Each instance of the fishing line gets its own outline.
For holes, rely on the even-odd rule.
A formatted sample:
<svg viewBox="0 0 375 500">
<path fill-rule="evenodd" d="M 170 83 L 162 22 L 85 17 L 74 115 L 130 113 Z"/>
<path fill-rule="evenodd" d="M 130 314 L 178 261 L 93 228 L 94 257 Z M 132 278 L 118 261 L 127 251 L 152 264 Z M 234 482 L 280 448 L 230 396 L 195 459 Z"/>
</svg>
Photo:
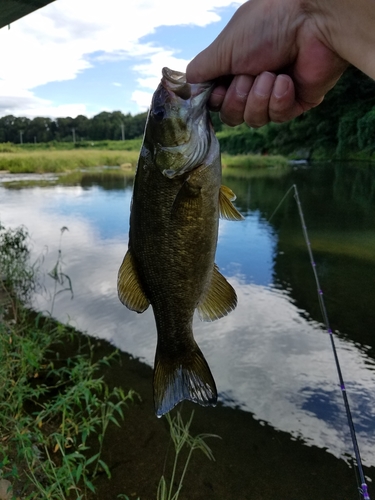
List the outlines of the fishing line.
<svg viewBox="0 0 375 500">
<path fill-rule="evenodd" d="M 323 292 L 319 280 L 308 234 L 301 203 L 299 197 L 297 187 L 294 183 L 288 190 L 269 219 L 270 221 L 281 205 L 289 193 L 294 189 L 294 197 L 296 201 L 300 218 L 306 245 L 308 250 L 310 261 L 313 271 L 318 293 L 319 303 L 326 329 L 329 336 L 334 357 L 339 380 L 339 383 L 343 399 L 354 452 L 361 484 L 359 488 L 359 492 L 362 496 L 364 500 L 371 500 L 368 492 L 368 488 L 365 477 L 354 425 L 347 394 L 346 388 L 341 369 L 334 338 L 332 330 L 330 326 L 327 312 L 323 296 Z"/>
</svg>

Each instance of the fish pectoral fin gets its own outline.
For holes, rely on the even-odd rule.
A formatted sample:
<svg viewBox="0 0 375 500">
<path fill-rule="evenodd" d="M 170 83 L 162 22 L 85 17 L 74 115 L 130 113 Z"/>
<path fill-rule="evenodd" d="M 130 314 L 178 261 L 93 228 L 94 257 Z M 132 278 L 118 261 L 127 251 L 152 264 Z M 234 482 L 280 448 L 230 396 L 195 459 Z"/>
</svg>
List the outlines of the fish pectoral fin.
<svg viewBox="0 0 375 500">
<path fill-rule="evenodd" d="M 237 296 L 235 291 L 222 274 L 219 271 L 215 263 L 210 286 L 197 308 L 199 316 L 202 321 L 213 321 L 227 315 L 231 311 L 237 306 Z"/>
<path fill-rule="evenodd" d="M 190 183 L 189 178 L 184 181 L 181 187 L 176 196 L 171 209 L 171 215 L 183 214 L 190 213 L 196 213 L 200 208 L 202 201 L 201 193 L 202 187 L 198 185 Z"/>
<path fill-rule="evenodd" d="M 192 349 L 179 356 L 170 357 L 162 355 L 158 346 L 156 352 L 153 384 L 154 390 L 154 402 L 156 415 L 160 417 L 171 410 L 180 402 L 186 399 L 204 406 L 215 406 L 217 401 L 217 392 L 215 383 L 209 367 L 204 357 L 197 344 L 193 341 Z"/>
<path fill-rule="evenodd" d="M 149 307 L 149 302 L 141 286 L 135 266 L 133 257 L 130 250 L 128 249 L 118 273 L 117 288 L 120 301 L 128 308 L 139 313 L 143 312 Z"/>
<path fill-rule="evenodd" d="M 236 199 L 236 197 L 232 190 L 226 186 L 222 185 L 219 192 L 219 209 L 220 217 L 224 219 L 236 221 L 239 220 L 244 220 L 244 218 L 240 212 L 235 208 L 232 202 Z"/>
</svg>

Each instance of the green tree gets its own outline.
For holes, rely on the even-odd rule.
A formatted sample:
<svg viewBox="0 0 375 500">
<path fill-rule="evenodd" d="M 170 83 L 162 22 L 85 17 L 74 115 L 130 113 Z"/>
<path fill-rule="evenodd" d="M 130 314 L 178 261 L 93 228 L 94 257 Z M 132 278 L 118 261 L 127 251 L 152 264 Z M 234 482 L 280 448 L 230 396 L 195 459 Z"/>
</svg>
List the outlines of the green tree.
<svg viewBox="0 0 375 500">
<path fill-rule="evenodd" d="M 374 107 L 369 111 L 357 121 L 357 133 L 359 148 L 362 149 L 367 149 L 371 151 L 371 154 L 375 149 L 375 107 Z"/>
</svg>

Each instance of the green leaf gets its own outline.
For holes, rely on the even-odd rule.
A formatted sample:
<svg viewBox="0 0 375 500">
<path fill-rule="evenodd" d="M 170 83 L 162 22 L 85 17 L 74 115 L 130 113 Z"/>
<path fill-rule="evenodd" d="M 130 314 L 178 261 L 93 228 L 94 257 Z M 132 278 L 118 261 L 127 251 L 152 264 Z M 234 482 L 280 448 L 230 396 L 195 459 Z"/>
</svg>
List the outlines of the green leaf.
<svg viewBox="0 0 375 500">
<path fill-rule="evenodd" d="M 97 460 L 100 455 L 100 453 L 98 453 L 96 454 L 91 457 L 86 461 L 86 465 L 88 465 L 95 461 L 96 460 Z"/>
<path fill-rule="evenodd" d="M 111 476 L 111 473 L 108 466 L 107 465 L 103 460 L 99 459 L 99 463 L 102 467 L 107 475 L 107 476 L 110 480 Z"/>
<path fill-rule="evenodd" d="M 90 481 L 86 479 L 85 481 L 85 485 L 94 493 L 96 493 L 96 490 L 94 486 Z"/>
<path fill-rule="evenodd" d="M 81 477 L 83 469 L 83 465 L 84 464 L 80 463 L 77 468 L 76 473 L 75 471 L 76 478 L 76 482 L 78 483 Z"/>
</svg>

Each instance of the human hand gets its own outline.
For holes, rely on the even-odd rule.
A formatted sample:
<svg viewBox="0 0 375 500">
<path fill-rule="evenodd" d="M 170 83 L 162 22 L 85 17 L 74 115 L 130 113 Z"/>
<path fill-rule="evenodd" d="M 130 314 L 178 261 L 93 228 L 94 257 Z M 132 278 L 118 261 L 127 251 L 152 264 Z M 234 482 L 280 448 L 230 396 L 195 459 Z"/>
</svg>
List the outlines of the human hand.
<svg viewBox="0 0 375 500">
<path fill-rule="evenodd" d="M 315 17 L 303 9 L 302 2 L 294 0 L 249 0 L 238 9 L 231 20 L 213 43 L 191 61 L 186 70 L 187 80 L 192 83 L 215 79 L 218 83 L 211 95 L 209 106 L 212 110 L 219 111 L 222 121 L 233 127 L 245 121 L 251 127 L 259 127 L 271 121 L 280 123 L 291 119 L 321 103 L 325 95 L 336 83 L 348 64 L 330 45 L 321 28 L 319 21 L 319 15 Z"/>
</svg>

